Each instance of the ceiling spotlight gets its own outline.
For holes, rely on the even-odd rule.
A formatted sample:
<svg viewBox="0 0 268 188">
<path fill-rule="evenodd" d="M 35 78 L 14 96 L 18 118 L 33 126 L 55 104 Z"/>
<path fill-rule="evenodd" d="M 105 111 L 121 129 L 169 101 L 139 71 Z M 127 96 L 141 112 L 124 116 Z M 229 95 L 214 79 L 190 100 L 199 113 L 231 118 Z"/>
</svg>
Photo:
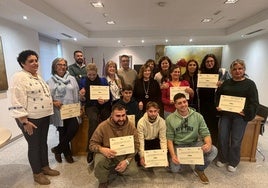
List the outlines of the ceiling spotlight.
<svg viewBox="0 0 268 188">
<path fill-rule="evenodd" d="M 226 4 L 233 4 L 239 1 L 237 0 L 227 0 L 223 3 Z"/>
<path fill-rule="evenodd" d="M 200 21 L 203 23 L 207 23 L 212 21 L 212 18 L 205 18 Z"/>
<path fill-rule="evenodd" d="M 77 41 L 77 38 L 74 37 L 73 40 L 76 41 Z"/>
<path fill-rule="evenodd" d="M 142 40 L 140 41 L 143 43 L 146 41 Z"/>
<path fill-rule="evenodd" d="M 160 7 L 164 7 L 166 4 L 166 2 L 159 2 L 156 4 Z"/>
<path fill-rule="evenodd" d="M 103 8 L 104 7 L 103 3 L 99 2 L 91 2 L 90 4 L 95 8 Z"/>
<path fill-rule="evenodd" d="M 166 39 L 165 41 L 167 44 L 168 40 L 168 39 Z"/>
<path fill-rule="evenodd" d="M 121 41 L 119 40 L 116 42 L 121 43 Z"/>
<path fill-rule="evenodd" d="M 114 25 L 115 23 L 115 21 L 107 21 L 106 23 L 109 25 Z"/>
<path fill-rule="evenodd" d="M 191 37 L 189 40 L 190 44 L 193 40 Z"/>
<path fill-rule="evenodd" d="M 23 19 L 26 20 L 29 18 L 27 16 L 23 16 Z"/>
</svg>

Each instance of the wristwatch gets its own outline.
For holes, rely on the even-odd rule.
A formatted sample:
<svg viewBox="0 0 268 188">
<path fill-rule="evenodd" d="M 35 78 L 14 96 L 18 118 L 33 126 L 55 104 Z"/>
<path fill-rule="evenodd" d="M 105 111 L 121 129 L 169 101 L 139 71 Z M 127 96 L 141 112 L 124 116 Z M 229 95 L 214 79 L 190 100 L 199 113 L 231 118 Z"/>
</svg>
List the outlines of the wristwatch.
<svg viewBox="0 0 268 188">
<path fill-rule="evenodd" d="M 125 159 L 127 166 L 130 164 L 128 160 L 129 159 Z"/>
</svg>

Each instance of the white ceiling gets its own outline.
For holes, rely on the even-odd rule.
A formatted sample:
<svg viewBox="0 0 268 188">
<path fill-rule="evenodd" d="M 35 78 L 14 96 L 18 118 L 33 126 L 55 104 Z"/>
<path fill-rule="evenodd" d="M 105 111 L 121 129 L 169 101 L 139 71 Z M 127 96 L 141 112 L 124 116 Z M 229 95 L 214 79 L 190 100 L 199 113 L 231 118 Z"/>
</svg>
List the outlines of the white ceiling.
<svg viewBox="0 0 268 188">
<path fill-rule="evenodd" d="M 89 3 L 97 0 L 0 0 L 0 17 L 34 29 L 41 33 L 56 39 L 74 41 L 62 35 L 63 33 L 77 38 L 77 43 L 83 46 L 127 46 L 170 45 L 208 44 L 223 45 L 238 40 L 243 40 L 242 35 L 261 29 L 264 30 L 243 38 L 254 37 L 268 32 L 268 0 L 240 0 L 234 5 L 228 4 L 224 4 L 224 0 L 99 0 L 104 4 L 104 8 L 93 8 Z M 212 22 L 208 23 L 201 23 L 202 18 L 213 18 Z M 111 26 L 105 23 L 110 20 L 114 20 L 116 24 Z M 160 2 L 165 2 L 165 6 L 161 7 L 157 4 Z M 28 20 L 22 20 L 23 14 L 27 16 Z M 189 38 L 193 38 L 193 42 L 189 43 Z M 164 42 L 166 38 L 170 41 L 168 43 Z M 104 13 L 109 15 L 106 17 L 103 16 Z M 119 39 L 121 43 L 116 43 Z M 143 45 L 140 40 L 144 40 Z"/>
</svg>

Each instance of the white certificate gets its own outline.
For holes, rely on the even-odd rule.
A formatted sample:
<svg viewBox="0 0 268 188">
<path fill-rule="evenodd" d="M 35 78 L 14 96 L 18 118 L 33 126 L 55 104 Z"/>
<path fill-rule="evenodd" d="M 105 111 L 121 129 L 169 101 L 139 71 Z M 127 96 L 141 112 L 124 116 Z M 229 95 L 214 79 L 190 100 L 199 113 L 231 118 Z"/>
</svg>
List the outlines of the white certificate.
<svg viewBox="0 0 268 188">
<path fill-rule="evenodd" d="M 144 157 L 146 166 L 145 166 L 146 168 L 151 167 L 160 167 L 164 166 L 164 167 L 168 166 L 167 154 L 167 150 L 163 149 L 158 149 L 156 150 L 145 150 L 144 153 Z"/>
<path fill-rule="evenodd" d="M 128 154 L 131 154 L 135 152 L 134 145 L 134 138 L 132 134 L 131 136 L 127 136 L 119 137 L 110 138 L 110 149 L 116 151 L 116 156 Z"/>
<path fill-rule="evenodd" d="M 238 113 L 240 113 L 244 108 L 245 103 L 246 99 L 245 97 L 238 97 L 225 95 L 221 95 L 220 97 L 219 108 L 221 108 L 221 110 L 226 111 Z"/>
<path fill-rule="evenodd" d="M 170 87 L 170 100 L 173 100 L 174 96 L 178 93 L 181 93 L 185 95 L 187 100 L 189 100 L 189 93 L 187 93 L 186 94 L 185 89 L 190 87 L 187 86 L 181 86 L 177 87 Z"/>
<path fill-rule="evenodd" d="M 80 103 L 73 103 L 75 104 L 70 104 L 62 105 L 60 109 L 60 115 L 62 120 L 74 117 L 76 117 L 80 116 Z"/>
<path fill-rule="evenodd" d="M 177 153 L 178 159 L 181 165 L 182 164 L 193 164 L 204 165 L 203 149 L 202 151 L 201 147 L 184 147 L 182 148 L 177 148 Z"/>
<path fill-rule="evenodd" d="M 91 85 L 90 88 L 90 100 L 98 100 L 99 98 L 109 100 L 110 96 L 109 95 L 109 86 L 103 86 L 95 85 Z"/>
<path fill-rule="evenodd" d="M 219 75 L 217 74 L 198 74 L 198 78 L 197 85 L 198 88 L 216 88 L 218 87 L 217 84 L 219 77 Z"/>
<path fill-rule="evenodd" d="M 127 115 L 129 122 L 133 123 L 134 126 L 136 126 L 135 123 L 135 115 Z"/>
</svg>

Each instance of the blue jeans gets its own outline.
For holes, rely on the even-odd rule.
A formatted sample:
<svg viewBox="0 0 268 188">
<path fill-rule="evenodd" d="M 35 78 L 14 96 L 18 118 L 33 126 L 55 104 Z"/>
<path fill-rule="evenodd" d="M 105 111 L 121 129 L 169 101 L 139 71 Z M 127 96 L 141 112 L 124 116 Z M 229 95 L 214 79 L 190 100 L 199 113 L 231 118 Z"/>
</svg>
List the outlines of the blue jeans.
<svg viewBox="0 0 268 188">
<path fill-rule="evenodd" d="M 246 128 L 247 122 L 248 121 L 243 120 L 243 117 L 237 114 L 231 113 L 233 114 L 228 115 L 224 115 L 220 118 L 218 127 L 219 129 L 219 160 L 224 163 L 230 163 L 228 164 L 234 167 L 235 167 L 239 164 L 240 160 L 240 153 L 241 145 L 244 133 Z"/>
<path fill-rule="evenodd" d="M 218 152 L 217 148 L 213 145 L 212 146 L 210 152 L 204 153 L 204 165 L 195 165 L 195 169 L 200 171 L 204 171 L 207 168 L 211 161 L 213 161 L 216 157 Z M 175 173 L 180 172 L 184 165 L 177 164 L 173 163 L 171 158 L 169 155 L 169 163 L 171 172 Z M 204 143 L 201 141 L 195 143 L 180 145 L 174 145 L 174 147 L 176 155 L 177 155 L 177 148 L 186 147 L 201 147 Z"/>
</svg>

